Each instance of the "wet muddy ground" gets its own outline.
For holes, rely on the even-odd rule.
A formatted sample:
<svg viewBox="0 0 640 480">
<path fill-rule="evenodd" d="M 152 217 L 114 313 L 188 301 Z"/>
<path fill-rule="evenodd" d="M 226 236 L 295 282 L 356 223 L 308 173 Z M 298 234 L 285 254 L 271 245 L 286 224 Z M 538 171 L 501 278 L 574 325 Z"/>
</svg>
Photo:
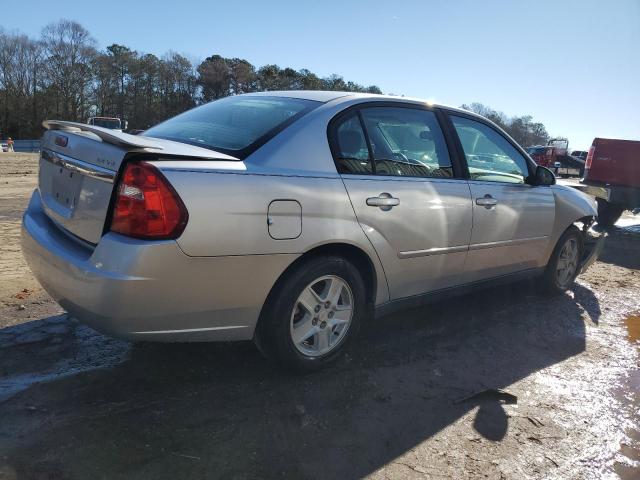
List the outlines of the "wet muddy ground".
<svg viewBox="0 0 640 480">
<path fill-rule="evenodd" d="M 527 282 L 477 293 L 368 323 L 347 355 L 330 369 L 310 376 L 290 376 L 267 365 L 250 343 L 174 345 L 129 343 L 108 338 L 68 318 L 43 292 L 28 272 L 19 252 L 19 220 L 37 176 L 34 158 L 19 156 L 0 158 L 0 479 L 229 478 L 472 478 L 543 479 L 640 478 L 640 218 L 626 215 L 611 233 L 601 258 L 565 296 L 544 298 Z"/>
</svg>

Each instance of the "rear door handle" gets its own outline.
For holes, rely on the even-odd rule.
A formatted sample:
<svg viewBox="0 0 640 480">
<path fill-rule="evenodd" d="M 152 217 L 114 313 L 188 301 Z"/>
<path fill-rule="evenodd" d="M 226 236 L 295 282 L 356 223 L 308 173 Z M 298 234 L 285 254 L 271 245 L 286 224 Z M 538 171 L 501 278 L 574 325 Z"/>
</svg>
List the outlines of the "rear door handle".
<svg viewBox="0 0 640 480">
<path fill-rule="evenodd" d="M 379 207 L 382 210 L 387 211 L 391 209 L 391 208 L 400 204 L 400 199 L 393 197 L 390 193 L 382 192 L 379 196 L 375 197 L 370 197 L 366 199 L 366 204 L 369 206 Z"/>
<path fill-rule="evenodd" d="M 489 194 L 486 194 L 484 197 L 476 198 L 476 204 L 480 206 L 484 206 L 485 208 L 489 209 L 497 205 L 498 201 Z"/>
</svg>

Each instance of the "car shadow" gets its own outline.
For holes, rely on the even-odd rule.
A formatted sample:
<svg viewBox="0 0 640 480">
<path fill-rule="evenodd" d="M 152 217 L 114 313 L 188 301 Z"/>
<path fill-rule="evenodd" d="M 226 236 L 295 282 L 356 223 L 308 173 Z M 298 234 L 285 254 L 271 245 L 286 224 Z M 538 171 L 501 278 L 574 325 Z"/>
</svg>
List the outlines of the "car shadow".
<svg viewBox="0 0 640 480">
<path fill-rule="evenodd" d="M 21 478 L 98 478 L 197 478 L 210 474 L 218 478 L 353 478 L 368 475 L 430 438 L 475 409 L 474 430 L 488 441 L 499 442 L 509 431 L 509 418 L 503 406 L 519 400 L 507 390 L 513 383 L 585 351 L 585 316 L 597 323 L 601 310 L 591 290 L 578 284 L 567 294 L 549 298 L 537 295 L 529 282 L 479 292 L 365 323 L 356 342 L 338 362 L 326 370 L 307 376 L 292 376 L 268 365 L 250 343 L 220 344 L 131 344 L 109 339 L 75 323 L 48 355 L 76 356 L 95 368 L 81 369 L 34 385 L 0 402 L 0 468 L 11 469 Z M 43 344 L 39 342 L 1 346 L 0 372 L 7 376 L 8 354 L 20 354 L 26 364 L 38 357 Z M 104 363 L 99 351 L 109 351 Z"/>
</svg>

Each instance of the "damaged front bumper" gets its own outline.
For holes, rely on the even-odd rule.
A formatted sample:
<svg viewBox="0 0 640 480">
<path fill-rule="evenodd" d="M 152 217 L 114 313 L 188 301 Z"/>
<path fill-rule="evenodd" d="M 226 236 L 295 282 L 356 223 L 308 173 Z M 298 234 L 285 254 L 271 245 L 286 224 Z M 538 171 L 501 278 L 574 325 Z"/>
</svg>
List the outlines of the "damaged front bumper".
<svg viewBox="0 0 640 480">
<path fill-rule="evenodd" d="M 592 222 L 592 224 L 584 226 L 583 233 L 583 254 L 580 266 L 580 273 L 585 272 L 598 258 L 604 247 L 608 233 L 597 225 L 594 227 Z"/>
</svg>

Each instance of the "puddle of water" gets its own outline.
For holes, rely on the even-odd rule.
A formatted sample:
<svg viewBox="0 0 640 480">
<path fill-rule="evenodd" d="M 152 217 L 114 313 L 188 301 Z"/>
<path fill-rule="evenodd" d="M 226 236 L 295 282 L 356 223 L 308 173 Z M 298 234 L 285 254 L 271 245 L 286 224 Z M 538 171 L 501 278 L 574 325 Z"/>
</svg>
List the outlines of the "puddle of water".
<svg viewBox="0 0 640 480">
<path fill-rule="evenodd" d="M 628 338 L 631 343 L 636 343 L 640 338 L 640 314 L 636 314 L 628 316 L 624 319 L 624 323 L 627 329 L 627 334 Z"/>
<path fill-rule="evenodd" d="M 631 444 L 623 444 L 618 452 L 629 460 L 630 464 L 617 463 L 613 468 L 622 480 L 638 479 L 638 474 L 640 462 L 640 432 L 635 429 L 630 429 L 625 432 L 629 438 Z M 627 338 L 629 342 L 640 349 L 640 313 L 629 315 L 623 320 L 627 331 Z M 635 411 L 640 411 L 637 404 L 640 403 L 640 369 L 636 369 L 635 371 L 631 372 L 626 390 L 630 390 L 633 397 L 632 406 Z M 627 396 L 618 394 L 619 398 L 623 403 L 629 401 Z"/>
</svg>

